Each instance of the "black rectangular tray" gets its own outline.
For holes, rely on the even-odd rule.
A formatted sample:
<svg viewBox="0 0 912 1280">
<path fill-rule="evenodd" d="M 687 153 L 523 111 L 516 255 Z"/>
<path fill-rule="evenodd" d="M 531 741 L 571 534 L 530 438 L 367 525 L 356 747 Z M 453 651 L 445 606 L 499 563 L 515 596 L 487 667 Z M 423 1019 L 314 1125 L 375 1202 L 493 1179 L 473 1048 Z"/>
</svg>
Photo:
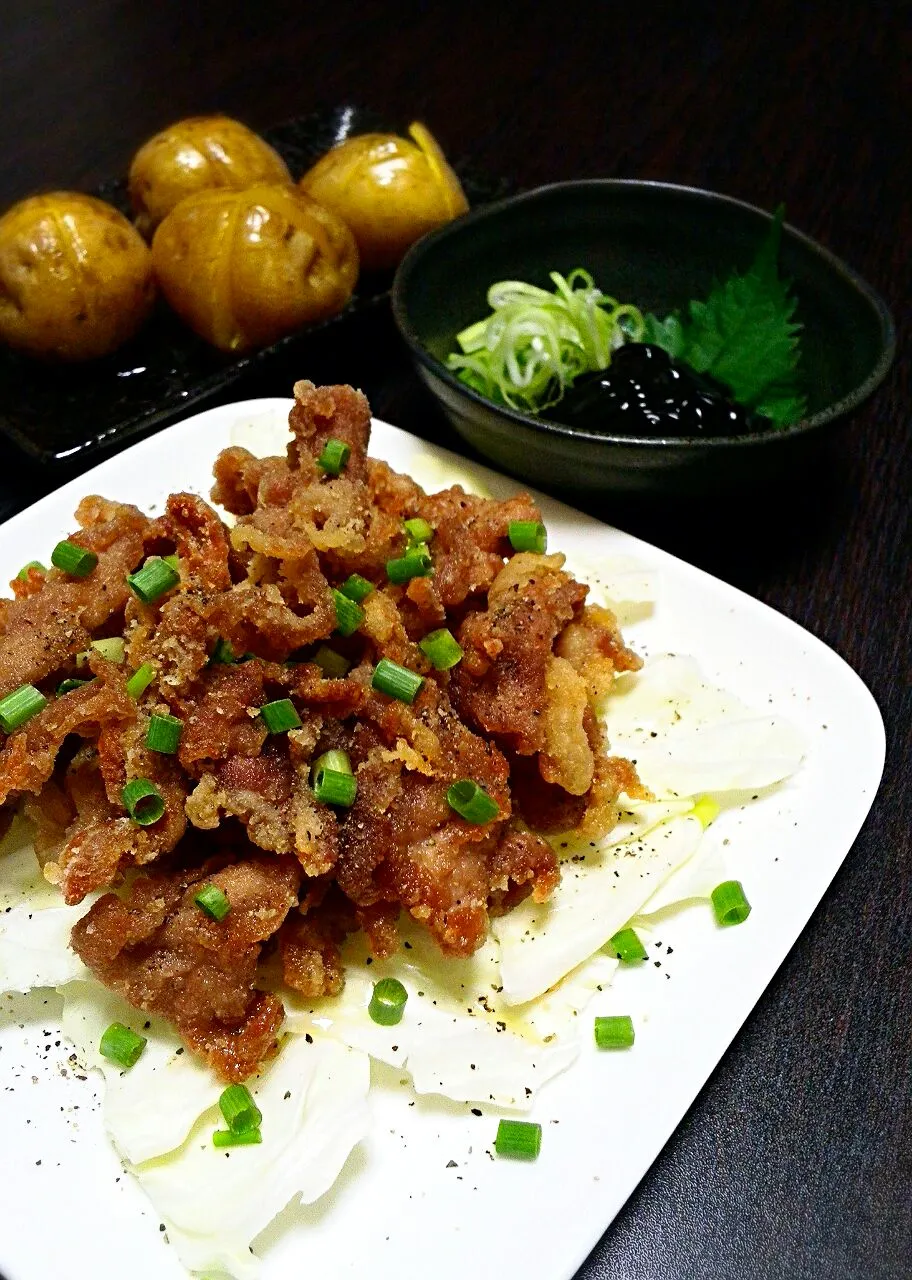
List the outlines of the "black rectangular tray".
<svg viewBox="0 0 912 1280">
<path fill-rule="evenodd" d="M 193 334 L 162 302 L 137 337 L 110 356 L 80 365 L 51 366 L 0 347 L 0 435 L 41 467 L 82 469 L 88 462 L 185 415 L 187 411 L 223 395 L 236 382 L 293 358 L 319 335 L 324 341 L 332 328 L 342 341 L 346 325 L 375 307 L 387 305 L 392 273 L 362 274 L 350 302 L 338 316 L 298 331 L 266 348 L 239 357 L 218 352 Z M 324 108 L 261 131 L 263 136 L 282 155 L 296 179 L 320 156 L 348 136 L 374 130 L 401 133 L 408 122 L 391 123 L 364 107 L 349 104 Z M 458 159 L 455 164 L 470 204 L 484 203 L 509 193 L 510 183 L 478 177 Z M 131 217 L 125 178 L 108 182 L 94 192 Z"/>
</svg>

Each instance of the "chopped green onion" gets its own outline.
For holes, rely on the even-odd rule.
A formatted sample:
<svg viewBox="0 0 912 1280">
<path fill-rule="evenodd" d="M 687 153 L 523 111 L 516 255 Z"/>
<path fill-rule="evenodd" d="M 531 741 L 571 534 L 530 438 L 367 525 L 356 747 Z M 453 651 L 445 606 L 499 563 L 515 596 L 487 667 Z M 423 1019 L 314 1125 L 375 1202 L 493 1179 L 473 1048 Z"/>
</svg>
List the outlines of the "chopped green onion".
<svg viewBox="0 0 912 1280">
<path fill-rule="evenodd" d="M 735 925 L 745 922 L 751 911 L 751 907 L 745 895 L 741 881 L 727 881 L 718 885 L 711 893 L 711 900 L 718 924 L 725 926 Z"/>
<path fill-rule="evenodd" d="M 31 561 L 21 568 L 16 576 L 18 580 L 27 580 L 32 569 L 39 571 L 43 574 L 47 574 L 47 569 L 41 562 L 35 561 Z"/>
<path fill-rule="evenodd" d="M 202 888 L 195 896 L 193 901 L 211 918 L 220 922 L 226 917 L 231 908 L 230 901 L 219 886 L 209 883 Z"/>
<path fill-rule="evenodd" d="M 427 521 L 419 517 L 404 520 L 404 525 L 410 544 L 428 543 L 433 535 L 434 529 Z"/>
<path fill-rule="evenodd" d="M 317 801 L 324 804 L 349 807 L 353 804 L 357 793 L 357 781 L 350 771 L 344 772 L 323 768 L 315 773 L 314 788 L 314 795 Z"/>
<path fill-rule="evenodd" d="M 547 533 L 545 527 L 541 522 L 531 521 L 510 521 L 508 525 L 508 539 L 516 552 L 533 552 L 544 555 L 547 545 Z"/>
<path fill-rule="evenodd" d="M 333 588 L 332 594 L 335 607 L 336 619 L 336 630 L 344 637 L 351 636 L 360 626 L 364 618 L 364 612 L 358 604 L 340 591 Z"/>
<path fill-rule="evenodd" d="M 336 438 L 330 438 L 326 442 L 316 461 L 318 466 L 331 476 L 338 476 L 347 463 L 351 453 L 351 446 Z"/>
<path fill-rule="evenodd" d="M 233 648 L 229 641 L 219 637 L 217 640 L 209 659 L 209 665 L 218 664 L 234 665 L 237 661 Z"/>
<path fill-rule="evenodd" d="M 463 779 L 452 784 L 447 790 L 446 796 L 449 806 L 466 821 L 474 825 L 481 825 L 495 819 L 500 813 L 498 805 L 482 786 L 469 779 Z"/>
<path fill-rule="evenodd" d="M 9 734 L 24 724 L 47 705 L 47 698 L 31 684 L 24 684 L 4 697 L 0 702 L 0 727 Z"/>
<path fill-rule="evenodd" d="M 98 557 L 95 553 L 68 541 L 61 541 L 55 547 L 51 556 L 52 564 L 63 572 L 78 578 L 83 578 L 89 575 L 97 565 Z"/>
<path fill-rule="evenodd" d="M 338 773 L 351 774 L 353 770 L 347 753 L 339 749 L 333 749 L 320 755 L 313 764 L 313 777 L 317 775 L 321 769 L 327 769 Z"/>
<path fill-rule="evenodd" d="M 262 1114 L 246 1086 L 242 1084 L 232 1084 L 223 1091 L 218 1100 L 220 1109 L 232 1133 L 237 1134 L 259 1128 L 262 1122 Z"/>
<path fill-rule="evenodd" d="M 262 1143 L 262 1136 L 259 1127 L 238 1132 L 230 1130 L 214 1130 L 213 1135 L 213 1145 L 217 1148 L 223 1148 L 248 1145 L 256 1145 Z"/>
<path fill-rule="evenodd" d="M 121 1023 L 115 1021 L 104 1031 L 99 1044 L 99 1051 L 101 1055 L 123 1068 L 128 1069 L 135 1065 L 147 1045 L 147 1038 L 137 1034 Z"/>
<path fill-rule="evenodd" d="M 385 1026 L 396 1025 L 401 1021 L 408 997 L 406 989 L 399 979 L 385 978 L 378 981 L 374 986 L 368 1008 L 369 1015 L 375 1023 Z"/>
<path fill-rule="evenodd" d="M 434 668 L 438 670 L 448 670 L 457 664 L 463 657 L 463 650 L 452 634 L 448 629 L 444 628 L 430 633 L 419 642 L 419 647 L 429 660 Z"/>
<path fill-rule="evenodd" d="M 531 1122 L 500 1119 L 494 1145 L 497 1155 L 505 1157 L 530 1160 L 536 1159 L 540 1153 L 542 1134 L 541 1124 Z"/>
<path fill-rule="evenodd" d="M 162 557 L 163 562 L 177 572 L 179 571 L 179 558 L 177 554 L 172 554 Z"/>
<path fill-rule="evenodd" d="M 608 946 L 622 962 L 628 964 L 647 959 L 647 953 L 637 933 L 631 928 L 624 928 L 615 934 L 610 940 Z"/>
<path fill-rule="evenodd" d="M 374 590 L 374 585 L 357 573 L 349 576 L 339 589 L 342 594 L 358 604 Z"/>
<path fill-rule="evenodd" d="M 269 733 L 273 734 L 284 732 L 301 727 L 302 721 L 294 705 L 288 697 L 268 703 L 261 707 L 259 713 Z"/>
<path fill-rule="evenodd" d="M 493 313 L 462 330 L 456 337 L 459 350 L 447 356 L 447 365 L 469 387 L 497 403 L 533 413 L 557 403 L 579 374 L 608 367 L 613 349 L 625 340 L 642 341 L 646 327 L 640 311 L 602 293 L 589 273 L 577 268 L 566 277 L 551 271 L 553 292 L 521 281 L 501 281 L 492 285 L 486 298 Z"/>
<path fill-rule="evenodd" d="M 86 685 L 91 682 L 96 677 L 90 677 L 86 679 L 72 678 L 68 678 L 62 681 L 57 687 L 56 692 L 59 697 Z"/>
<path fill-rule="evenodd" d="M 155 679 L 156 672 L 154 666 L 150 663 L 143 663 L 126 682 L 126 691 L 131 698 L 138 699 L 144 691 Z"/>
<path fill-rule="evenodd" d="M 325 645 L 320 645 L 313 657 L 313 661 L 321 670 L 326 678 L 343 678 L 347 673 L 351 666 L 350 662 L 334 650 Z"/>
<path fill-rule="evenodd" d="M 138 598 L 145 603 L 153 603 L 180 583 L 180 574 L 161 557 L 150 557 L 138 571 L 127 575 L 127 583 Z"/>
<path fill-rule="evenodd" d="M 616 1049 L 629 1048 L 634 1044 L 635 1036 L 632 1019 L 629 1015 L 597 1016 L 594 1021 L 594 1032 L 596 1045 L 600 1049 Z"/>
<path fill-rule="evenodd" d="M 377 664 L 373 673 L 371 682 L 372 688 L 404 702 L 411 703 L 424 684 L 424 677 L 384 657 Z"/>
<path fill-rule="evenodd" d="M 402 584 L 414 578 L 430 576 L 433 571 L 433 561 L 426 544 L 422 543 L 410 547 L 402 557 L 388 560 L 385 567 L 389 581 L 395 584 Z"/>
<path fill-rule="evenodd" d="M 125 643 L 122 637 L 113 637 L 92 641 L 90 647 L 95 650 L 106 660 L 116 664 L 122 664 L 125 659 Z"/>
<path fill-rule="evenodd" d="M 164 754 L 176 754 L 183 728 L 183 722 L 174 716 L 153 714 L 150 718 L 145 744 L 148 749 Z"/>
<path fill-rule="evenodd" d="M 695 802 L 691 815 L 697 818 L 705 829 L 717 818 L 720 812 L 720 807 L 714 800 L 707 796 L 701 796 Z"/>
<path fill-rule="evenodd" d="M 121 792 L 122 802 L 134 822 L 141 826 L 151 826 L 163 816 L 165 809 L 164 799 L 155 785 L 150 780 L 139 778 L 131 781 L 125 785 Z"/>
</svg>

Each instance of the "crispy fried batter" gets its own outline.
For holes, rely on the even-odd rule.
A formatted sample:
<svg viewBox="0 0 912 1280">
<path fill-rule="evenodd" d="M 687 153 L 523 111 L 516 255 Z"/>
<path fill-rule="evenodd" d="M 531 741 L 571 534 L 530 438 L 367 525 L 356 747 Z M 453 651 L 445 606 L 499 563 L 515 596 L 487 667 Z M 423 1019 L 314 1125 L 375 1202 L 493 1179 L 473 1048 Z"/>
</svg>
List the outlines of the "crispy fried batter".
<svg viewBox="0 0 912 1280">
<path fill-rule="evenodd" d="M 432 495 L 367 454 L 371 410 L 359 391 L 297 383 L 287 456 L 260 459 L 234 446 L 215 459 L 213 499 L 237 518 L 230 529 L 204 500 L 188 492 L 172 495 L 159 519 L 93 496 L 80 503 L 75 541 L 99 554 L 98 565 L 84 580 L 32 569 L 0 606 L 0 693 L 34 682 L 50 700 L 43 710 L 0 742 L 0 801 L 25 797 L 45 873 L 73 904 L 93 890 L 109 888 L 74 930 L 73 945 L 99 978 L 137 1006 L 169 1017 L 188 1045 L 227 1079 L 242 1080 L 271 1052 L 283 1018 L 280 999 L 255 988 L 262 949 L 278 953 L 287 986 L 311 997 L 337 994 L 345 980 L 340 945 L 348 933 L 362 929 L 377 956 L 395 952 L 402 910 L 424 924 L 445 953 L 465 957 L 483 944 L 491 919 L 530 895 L 543 902 L 559 881 L 558 860 L 541 833 L 576 828 L 596 838 L 616 821 L 619 794 L 645 795 L 629 762 L 608 757 L 595 709 L 619 672 L 639 666 L 609 611 L 585 605 L 587 589 L 565 570 L 563 556 L 512 552 L 509 522 L 541 519 L 529 494 L 502 501 L 471 496 L 457 486 Z M 317 801 L 313 763 L 329 750 L 345 751 L 357 780 L 357 798 L 348 810 Z M 151 604 L 137 599 L 125 579 L 147 556 L 177 554 L 179 585 Z M 409 546 L 405 520 L 427 520 L 433 573 L 394 586 L 385 568 Z M 497 805 L 497 815 L 482 824 L 465 821 L 447 802 L 449 785 L 465 778 L 481 784 Z M 372 675 L 380 657 L 405 665 L 425 679 L 413 704 L 372 689 Z M 354 634 L 340 636 L 333 592 L 356 572 L 373 585 Z M 147 827 L 136 824 L 124 808 L 123 787 L 134 779 L 148 779 L 163 796 L 165 815 Z M 457 635 L 465 657 L 447 673 L 435 670 L 417 642 L 442 626 Z M 182 725 L 176 755 L 153 751 L 145 743 L 152 715 L 173 715 Z M 207 917 L 193 900 L 208 879 L 222 887 L 231 909 L 221 923 Z M 118 635 L 126 640 L 126 663 L 119 667 L 97 654 L 76 665 L 92 640 Z M 290 698 L 299 726 L 271 734 L 260 708 Z M 340 476 L 328 474 L 317 461 L 328 439 L 345 441 L 351 454 Z M 155 676 L 137 699 L 127 694 L 127 677 L 145 663 Z M 57 698 L 58 681 L 77 674 L 93 682 Z M 327 675 L 320 645 L 333 649 L 344 670 Z"/>
</svg>

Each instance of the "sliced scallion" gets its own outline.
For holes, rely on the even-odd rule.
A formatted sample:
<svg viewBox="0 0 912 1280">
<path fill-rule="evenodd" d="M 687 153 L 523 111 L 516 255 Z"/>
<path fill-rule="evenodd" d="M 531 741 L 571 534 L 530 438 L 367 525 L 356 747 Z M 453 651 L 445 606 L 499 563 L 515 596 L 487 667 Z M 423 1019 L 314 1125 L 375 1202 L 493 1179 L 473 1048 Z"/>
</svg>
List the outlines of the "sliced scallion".
<svg viewBox="0 0 912 1280">
<path fill-rule="evenodd" d="M 235 1134 L 247 1132 L 259 1128 L 262 1122 L 262 1114 L 246 1086 L 242 1084 L 232 1084 L 223 1091 L 219 1098 L 219 1107 L 230 1130 Z"/>
<path fill-rule="evenodd" d="M 426 544 L 420 543 L 408 548 L 403 556 L 388 560 L 385 567 L 389 581 L 395 584 L 402 584 L 414 578 L 429 576 L 433 573 L 433 561 Z"/>
<path fill-rule="evenodd" d="M 121 1023 L 115 1022 L 106 1029 L 101 1038 L 99 1045 L 100 1054 L 117 1065 L 127 1069 L 135 1065 L 147 1045 L 147 1038 L 136 1033 Z"/>
<path fill-rule="evenodd" d="M 533 552 L 544 555 L 547 547 L 547 533 L 545 527 L 541 522 L 531 521 L 510 521 L 508 525 L 508 539 L 516 552 Z"/>
<path fill-rule="evenodd" d="M 331 438 L 326 441 L 320 454 L 317 459 L 317 465 L 329 475 L 338 476 L 349 460 L 351 452 L 351 446 L 336 438 Z"/>
<path fill-rule="evenodd" d="M 325 645 L 321 645 L 314 654 L 313 661 L 321 670 L 326 678 L 335 679 L 344 677 L 350 669 L 351 663 L 336 651 Z"/>
<path fill-rule="evenodd" d="M 127 681 L 126 690 L 129 696 L 134 699 L 138 699 L 144 691 L 155 679 L 156 672 L 154 666 L 148 662 L 142 664 Z"/>
<path fill-rule="evenodd" d="M 403 1016 L 408 997 L 408 993 L 402 982 L 394 978 L 385 978 L 378 981 L 374 986 L 368 1008 L 369 1017 L 378 1025 L 389 1026 L 398 1024 Z"/>
<path fill-rule="evenodd" d="M 633 963 L 647 959 L 647 953 L 639 937 L 634 929 L 628 927 L 617 932 L 610 940 L 608 944 L 608 950 L 614 953 L 622 963 Z"/>
<path fill-rule="evenodd" d="M 194 901 L 209 917 L 218 922 L 222 921 L 230 911 L 230 900 L 219 886 L 209 883 L 202 888 L 194 897 Z"/>
<path fill-rule="evenodd" d="M 424 684 L 424 677 L 384 657 L 377 664 L 373 673 L 371 682 L 372 688 L 404 702 L 411 703 Z"/>
<path fill-rule="evenodd" d="M 430 633 L 419 642 L 419 647 L 429 660 L 434 668 L 438 670 L 449 670 L 463 658 L 463 650 L 449 629 L 443 628 Z"/>
<path fill-rule="evenodd" d="M 150 557 L 138 571 L 127 575 L 127 583 L 136 596 L 145 603 L 153 603 L 180 583 L 180 573 L 160 557 Z"/>
<path fill-rule="evenodd" d="M 339 590 L 333 589 L 332 593 L 336 616 L 336 630 L 344 637 L 351 636 L 360 626 L 364 618 L 364 612 L 357 603 Z"/>
<path fill-rule="evenodd" d="M 410 543 L 415 544 L 428 543 L 433 535 L 434 529 L 425 519 L 418 517 L 404 520 L 404 527 Z"/>
<path fill-rule="evenodd" d="M 169 715 L 163 715 L 153 714 L 150 718 L 145 743 L 148 749 L 164 754 L 174 754 L 178 747 L 183 728 L 183 723 L 179 718 Z"/>
<path fill-rule="evenodd" d="M 359 574 L 352 573 L 339 589 L 341 593 L 358 604 L 374 590 L 373 584 Z"/>
<path fill-rule="evenodd" d="M 106 660 L 115 664 L 122 664 L 125 659 L 125 643 L 122 637 L 113 637 L 91 641 L 91 648 L 97 652 Z"/>
<path fill-rule="evenodd" d="M 474 825 L 481 825 L 490 821 L 497 817 L 500 811 L 497 804 L 484 788 L 471 779 L 463 779 L 450 785 L 446 794 L 448 805 L 464 820 Z"/>
<path fill-rule="evenodd" d="M 213 1135 L 213 1145 L 217 1148 L 227 1148 L 248 1145 L 258 1145 L 263 1141 L 260 1128 L 254 1128 L 238 1132 L 230 1130 L 214 1130 Z"/>
<path fill-rule="evenodd" d="M 540 1152 L 542 1135 L 541 1125 L 533 1122 L 500 1119 L 494 1145 L 496 1151 L 499 1156 L 520 1159 L 533 1160 L 537 1158 Z"/>
<path fill-rule="evenodd" d="M 83 578 L 89 575 L 95 568 L 98 562 L 97 554 L 67 540 L 58 543 L 53 550 L 51 557 L 52 564 L 62 571 L 74 577 Z"/>
<path fill-rule="evenodd" d="M 351 763 L 347 753 L 340 749 L 333 749 L 322 754 L 314 761 L 312 770 L 314 779 L 321 769 L 327 769 L 335 772 L 351 774 L 352 770 Z"/>
<path fill-rule="evenodd" d="M 56 692 L 58 696 L 62 696 L 86 685 L 92 682 L 95 677 L 90 677 L 86 679 L 68 678 L 62 681 L 57 687 Z"/>
<path fill-rule="evenodd" d="M 712 904 L 717 921 L 721 926 L 730 926 L 742 923 L 747 919 L 751 911 L 751 907 L 745 895 L 741 881 L 725 881 L 712 890 L 711 897 Z"/>
<path fill-rule="evenodd" d="M 160 820 L 165 810 L 164 799 L 156 786 L 147 779 L 138 778 L 127 783 L 121 791 L 122 803 L 133 821 L 141 826 L 149 826 Z"/>
<path fill-rule="evenodd" d="M 629 1015 L 597 1016 L 594 1021 L 594 1034 L 597 1047 L 601 1049 L 616 1049 L 629 1048 L 634 1044 L 635 1036 L 632 1019 Z"/>
<path fill-rule="evenodd" d="M 47 705 L 47 698 L 31 684 L 24 684 L 4 697 L 0 702 L 0 726 L 8 734 L 19 728 Z"/>
<path fill-rule="evenodd" d="M 314 780 L 314 795 L 319 803 L 349 808 L 353 804 L 357 793 L 357 779 L 350 773 L 323 768 L 316 772 Z"/>
<path fill-rule="evenodd" d="M 269 733 L 272 734 L 284 732 L 301 727 L 302 721 L 294 705 L 288 697 L 268 703 L 261 707 L 259 713 Z"/>
</svg>

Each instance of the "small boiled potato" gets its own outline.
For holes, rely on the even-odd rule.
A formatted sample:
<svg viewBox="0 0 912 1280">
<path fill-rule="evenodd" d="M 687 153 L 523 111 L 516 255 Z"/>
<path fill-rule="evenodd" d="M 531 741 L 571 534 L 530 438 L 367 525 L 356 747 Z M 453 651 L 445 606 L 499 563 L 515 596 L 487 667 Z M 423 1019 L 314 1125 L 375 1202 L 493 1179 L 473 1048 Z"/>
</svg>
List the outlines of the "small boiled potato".
<svg viewBox="0 0 912 1280">
<path fill-rule="evenodd" d="M 30 355 L 67 361 L 80 361 L 106 355 L 133 336 L 148 316 L 156 297 L 151 255 L 145 242 L 126 218 L 106 202 L 81 193 L 55 192 L 25 199 L 12 207 L 0 220 L 0 340 Z"/>
<path fill-rule="evenodd" d="M 290 172 L 279 154 L 258 135 L 236 120 L 222 116 L 202 116 L 181 120 L 157 134 L 141 147 L 131 162 L 128 182 L 130 199 L 136 214 L 136 225 L 143 234 L 150 235 L 165 216 L 185 197 L 205 189 L 241 190 L 258 183 L 292 182 Z"/>
<path fill-rule="evenodd" d="M 337 215 L 317 204 L 293 186 L 260 184 L 241 192 L 210 189 L 184 199 L 161 223 L 152 241 L 153 264 L 162 290 L 170 305 L 197 334 L 223 351 L 242 352 L 266 345 L 305 325 L 340 312 L 350 297 L 358 275 L 358 251 L 353 235 Z"/>
<path fill-rule="evenodd" d="M 357 241 L 364 270 L 386 269 L 396 266 L 410 245 L 423 234 L 465 212 L 469 207 L 460 183 L 431 134 L 418 122 L 408 128 L 412 141 L 392 134 L 372 133 L 353 136 L 326 153 L 300 180 L 301 188 L 326 207 L 331 208 L 351 227 Z"/>
</svg>

